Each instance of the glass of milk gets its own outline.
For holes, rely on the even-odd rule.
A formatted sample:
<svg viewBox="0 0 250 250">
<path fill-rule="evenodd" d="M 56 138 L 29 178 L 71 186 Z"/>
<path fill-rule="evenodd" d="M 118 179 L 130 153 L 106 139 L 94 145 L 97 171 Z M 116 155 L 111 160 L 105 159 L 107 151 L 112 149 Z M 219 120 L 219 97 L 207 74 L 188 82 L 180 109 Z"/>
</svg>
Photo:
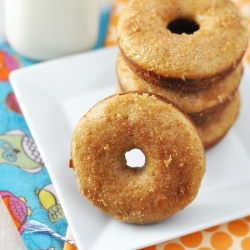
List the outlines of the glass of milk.
<svg viewBox="0 0 250 250">
<path fill-rule="evenodd" d="M 5 20 L 5 32 L 6 38 L 11 47 L 24 56 L 36 60 L 48 60 L 88 50 L 93 48 L 97 40 L 99 25 L 99 9 L 100 7 L 99 0 L 4 0 Z"/>
</svg>

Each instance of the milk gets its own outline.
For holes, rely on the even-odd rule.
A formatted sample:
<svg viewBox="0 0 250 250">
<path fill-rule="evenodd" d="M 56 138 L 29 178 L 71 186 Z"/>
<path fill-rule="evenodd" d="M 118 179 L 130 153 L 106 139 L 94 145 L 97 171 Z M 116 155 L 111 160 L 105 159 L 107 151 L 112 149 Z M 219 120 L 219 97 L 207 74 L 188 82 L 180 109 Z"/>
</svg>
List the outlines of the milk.
<svg viewBox="0 0 250 250">
<path fill-rule="evenodd" d="M 93 48 L 97 40 L 99 23 L 99 0 L 4 0 L 5 16 L 5 28 L 6 38 L 10 45 L 19 53 L 26 57 L 37 60 L 47 60 L 84 51 Z"/>
</svg>

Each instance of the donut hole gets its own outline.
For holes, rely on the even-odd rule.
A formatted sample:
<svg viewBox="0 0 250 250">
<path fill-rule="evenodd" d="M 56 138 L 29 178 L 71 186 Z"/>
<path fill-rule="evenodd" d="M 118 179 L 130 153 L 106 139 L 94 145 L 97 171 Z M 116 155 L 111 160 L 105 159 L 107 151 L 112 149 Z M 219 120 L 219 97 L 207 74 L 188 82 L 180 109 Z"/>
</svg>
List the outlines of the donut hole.
<svg viewBox="0 0 250 250">
<path fill-rule="evenodd" d="M 126 165 L 131 168 L 142 168 L 145 164 L 146 160 L 145 159 L 145 155 L 140 149 L 136 148 L 135 148 L 128 151 L 125 153 L 126 163 L 127 161 Z"/>
<path fill-rule="evenodd" d="M 171 31 L 172 33 L 179 34 L 185 33 L 188 34 L 192 34 L 196 31 L 199 30 L 199 25 L 193 20 L 191 19 L 179 18 L 172 21 L 168 24 L 167 29 Z"/>
</svg>

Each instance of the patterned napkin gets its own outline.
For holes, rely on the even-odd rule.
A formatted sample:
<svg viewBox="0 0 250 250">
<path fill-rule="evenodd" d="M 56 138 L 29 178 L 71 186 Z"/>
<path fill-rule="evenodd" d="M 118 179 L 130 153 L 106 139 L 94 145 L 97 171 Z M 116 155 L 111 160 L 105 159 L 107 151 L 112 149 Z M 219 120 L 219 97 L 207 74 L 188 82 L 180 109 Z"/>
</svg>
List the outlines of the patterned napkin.
<svg viewBox="0 0 250 250">
<path fill-rule="evenodd" d="M 35 233 L 25 229 L 27 221 L 36 221 L 46 225 L 54 231 L 62 235 L 66 235 L 67 223 L 61 205 L 42 159 L 30 132 L 24 117 L 13 92 L 8 77 L 10 72 L 15 69 L 22 67 L 27 67 L 35 63 L 19 55 L 5 42 L 1 40 L 0 45 L 0 139 L 0 194 L 27 248 L 31 250 L 38 249 L 63 249 L 63 242 L 54 237 L 52 237 L 48 234 L 40 233 Z"/>
<path fill-rule="evenodd" d="M 12 49 L 4 39 L 3 31 L 3 27 L 0 26 L 0 195 L 7 208 L 10 215 L 19 232 L 24 243 L 28 250 L 60 250 L 64 248 L 64 242 L 70 240 L 66 234 L 68 226 L 63 210 L 49 175 L 23 115 L 9 81 L 9 75 L 11 71 L 22 67 L 26 67 L 38 63 L 21 56 Z M 98 40 L 95 48 L 103 47 L 103 41 L 105 37 L 110 10 L 105 8 L 101 11 L 100 30 Z"/>
<path fill-rule="evenodd" d="M 0 245 L 2 249 L 10 249 L 21 250 L 25 250 L 26 248 L 15 225 L 12 220 L 6 207 L 1 198 L 0 199 L 0 215 L 1 213 L 0 220 Z"/>
</svg>

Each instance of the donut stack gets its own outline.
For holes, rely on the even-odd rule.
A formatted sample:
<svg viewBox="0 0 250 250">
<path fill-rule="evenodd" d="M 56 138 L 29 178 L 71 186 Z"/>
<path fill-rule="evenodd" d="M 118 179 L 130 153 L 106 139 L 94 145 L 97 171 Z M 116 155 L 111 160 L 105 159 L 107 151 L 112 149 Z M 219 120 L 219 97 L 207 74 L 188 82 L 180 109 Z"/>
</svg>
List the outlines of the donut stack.
<svg viewBox="0 0 250 250">
<path fill-rule="evenodd" d="M 117 42 L 120 49 L 117 59 L 116 67 L 118 79 L 117 91 L 143 91 L 155 93 L 169 100 L 183 112 L 189 116 L 195 125 L 203 143 L 205 149 L 209 149 L 216 144 L 223 138 L 234 123 L 239 113 L 240 105 L 240 98 L 238 89 L 243 72 L 242 59 L 247 47 L 248 39 L 248 33 L 245 22 L 234 3 L 229 0 L 190 0 L 183 1 L 179 0 L 131 0 L 120 15 L 117 26 Z"/>
</svg>

